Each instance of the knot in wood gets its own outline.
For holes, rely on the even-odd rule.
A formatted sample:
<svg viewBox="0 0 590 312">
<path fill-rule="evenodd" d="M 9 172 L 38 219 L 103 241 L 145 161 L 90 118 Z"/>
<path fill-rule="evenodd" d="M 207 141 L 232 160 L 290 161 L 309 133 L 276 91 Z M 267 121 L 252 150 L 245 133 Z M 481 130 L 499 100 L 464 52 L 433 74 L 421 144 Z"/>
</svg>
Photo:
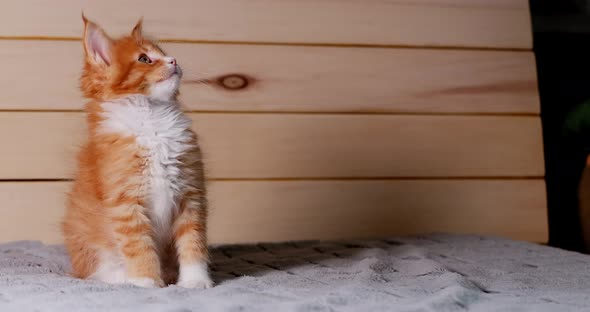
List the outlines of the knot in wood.
<svg viewBox="0 0 590 312">
<path fill-rule="evenodd" d="M 232 90 L 236 90 L 243 89 L 247 87 L 249 83 L 248 78 L 242 75 L 234 74 L 229 75 L 223 76 L 219 78 L 219 83 L 225 88 Z"/>
</svg>

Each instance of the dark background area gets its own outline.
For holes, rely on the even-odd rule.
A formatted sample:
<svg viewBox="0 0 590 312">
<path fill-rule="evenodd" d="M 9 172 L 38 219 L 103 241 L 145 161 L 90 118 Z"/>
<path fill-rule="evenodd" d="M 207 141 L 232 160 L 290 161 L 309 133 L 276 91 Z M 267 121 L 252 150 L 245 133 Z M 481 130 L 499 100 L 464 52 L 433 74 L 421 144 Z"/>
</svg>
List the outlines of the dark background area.
<svg viewBox="0 0 590 312">
<path fill-rule="evenodd" d="M 590 98 L 590 1 L 574 0 L 530 0 L 534 35 L 534 50 L 536 55 L 545 147 L 546 170 L 550 240 L 549 245 L 584 252 L 578 208 L 578 184 L 590 146 L 589 141 L 563 136 L 563 127 L 566 116 L 575 106 Z"/>
</svg>

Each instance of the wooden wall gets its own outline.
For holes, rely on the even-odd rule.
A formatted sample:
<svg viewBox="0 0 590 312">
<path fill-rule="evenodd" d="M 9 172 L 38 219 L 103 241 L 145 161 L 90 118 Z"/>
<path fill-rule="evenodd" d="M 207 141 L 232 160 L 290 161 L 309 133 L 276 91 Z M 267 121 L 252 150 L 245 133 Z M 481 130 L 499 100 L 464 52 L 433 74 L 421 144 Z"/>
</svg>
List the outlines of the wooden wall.
<svg viewBox="0 0 590 312">
<path fill-rule="evenodd" d="M 211 197 L 210 235 L 213 243 L 315 239 L 363 238 L 438 231 L 487 234 L 540 242 L 547 240 L 547 229 L 542 136 L 529 14 L 527 0 L 369 0 L 365 1 L 323 0 L 186 0 L 156 1 L 4 0 L 0 5 L 0 141 L 0 241 L 27 239 L 60 242 L 58 223 L 63 210 L 64 193 L 72 175 L 76 148 L 84 134 L 82 103 L 77 81 L 82 62 L 80 10 L 115 35 L 128 32 L 140 16 L 145 16 L 144 30 L 160 39 L 165 50 L 178 59 L 186 74 L 181 97 L 203 142 L 210 181 Z"/>
</svg>

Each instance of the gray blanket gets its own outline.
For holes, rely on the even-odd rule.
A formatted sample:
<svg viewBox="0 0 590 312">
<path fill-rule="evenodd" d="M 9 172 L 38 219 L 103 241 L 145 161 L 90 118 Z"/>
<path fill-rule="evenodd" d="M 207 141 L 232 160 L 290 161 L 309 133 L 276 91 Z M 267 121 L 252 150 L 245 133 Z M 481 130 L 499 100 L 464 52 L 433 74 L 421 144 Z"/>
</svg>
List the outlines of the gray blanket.
<svg viewBox="0 0 590 312">
<path fill-rule="evenodd" d="M 37 242 L 18 242 L 0 245 L 0 311 L 177 311 L 389 311 L 590 311 L 590 257 L 584 255 L 532 244 L 479 236 L 431 235 L 427 236 L 374 241 L 308 242 L 243 246 L 226 246 L 213 248 L 213 276 L 218 286 L 207 290 L 190 290 L 172 286 L 161 289 L 142 289 L 131 286 L 112 286 L 93 281 L 83 281 L 68 277 L 68 262 L 61 247 L 44 245 Z"/>
</svg>

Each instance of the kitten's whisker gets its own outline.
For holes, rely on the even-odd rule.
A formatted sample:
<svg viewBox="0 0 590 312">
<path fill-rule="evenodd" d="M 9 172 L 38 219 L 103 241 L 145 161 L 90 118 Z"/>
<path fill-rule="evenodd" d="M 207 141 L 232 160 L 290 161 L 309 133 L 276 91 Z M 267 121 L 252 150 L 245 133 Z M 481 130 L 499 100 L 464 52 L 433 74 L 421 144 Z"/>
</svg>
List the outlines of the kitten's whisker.
<svg viewBox="0 0 590 312">
<path fill-rule="evenodd" d="M 195 77 L 202 77 L 219 76 L 223 75 L 227 72 L 225 71 L 203 71 L 199 70 L 199 71 L 195 73 L 191 72 L 183 72 L 184 75 L 190 77 L 194 78 Z"/>
<path fill-rule="evenodd" d="M 215 80 L 209 79 L 186 79 L 182 82 L 185 84 L 198 84 L 207 85 L 214 84 L 215 82 Z"/>
</svg>

